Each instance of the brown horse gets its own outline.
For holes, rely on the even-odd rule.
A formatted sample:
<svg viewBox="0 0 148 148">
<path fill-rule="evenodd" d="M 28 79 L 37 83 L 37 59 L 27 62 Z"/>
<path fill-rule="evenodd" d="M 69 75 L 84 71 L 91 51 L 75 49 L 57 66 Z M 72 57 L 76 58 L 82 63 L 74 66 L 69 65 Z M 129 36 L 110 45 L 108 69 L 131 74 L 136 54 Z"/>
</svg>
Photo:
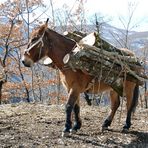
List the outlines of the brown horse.
<svg viewBox="0 0 148 148">
<path fill-rule="evenodd" d="M 38 28 L 33 31 L 31 37 L 31 39 L 26 50 L 24 52 L 22 59 L 23 64 L 28 67 L 31 67 L 34 63 L 39 61 L 42 57 L 48 56 L 56 66 L 60 69 L 61 75 L 61 79 L 63 83 L 66 87 L 68 92 L 68 98 L 66 106 L 66 119 L 65 128 L 63 132 L 63 136 L 65 136 L 71 132 L 75 132 L 79 129 L 81 128 L 80 110 L 79 99 L 80 93 L 82 93 L 86 91 L 90 92 L 97 93 L 105 91 L 110 91 L 111 107 L 111 112 L 107 118 L 104 122 L 102 126 L 103 129 L 105 129 L 110 125 L 112 121 L 116 111 L 119 106 L 120 103 L 119 96 L 110 86 L 106 84 L 103 81 L 99 82 L 96 79 L 93 86 L 93 89 L 91 84 L 93 77 L 84 73 L 80 70 L 78 70 L 74 71 L 70 68 L 65 67 L 63 60 L 64 56 L 72 51 L 76 44 L 76 42 L 59 34 L 56 32 L 47 28 L 47 20 L 46 24 L 42 25 Z M 138 97 L 138 86 L 134 83 L 126 80 L 125 85 L 125 91 L 127 102 L 127 115 L 126 122 L 123 128 L 124 129 L 129 129 L 131 125 L 131 114 L 136 104 Z M 72 112 L 73 110 L 75 117 L 75 123 L 73 127 L 72 126 L 72 122 L 71 118 Z"/>
</svg>

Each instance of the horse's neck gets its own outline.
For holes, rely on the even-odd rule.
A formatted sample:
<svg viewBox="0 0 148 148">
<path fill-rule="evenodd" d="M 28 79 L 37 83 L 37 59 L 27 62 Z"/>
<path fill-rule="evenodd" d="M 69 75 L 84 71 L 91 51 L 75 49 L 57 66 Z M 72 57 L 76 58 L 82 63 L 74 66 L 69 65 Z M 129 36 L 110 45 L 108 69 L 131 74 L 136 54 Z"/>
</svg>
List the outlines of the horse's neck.
<svg viewBox="0 0 148 148">
<path fill-rule="evenodd" d="M 66 54 L 71 52 L 75 45 L 75 42 L 53 31 L 52 30 L 50 36 L 52 36 L 51 43 L 52 41 L 52 59 L 54 63 L 58 68 L 62 69 L 64 65 L 63 60 L 63 59 Z"/>
</svg>

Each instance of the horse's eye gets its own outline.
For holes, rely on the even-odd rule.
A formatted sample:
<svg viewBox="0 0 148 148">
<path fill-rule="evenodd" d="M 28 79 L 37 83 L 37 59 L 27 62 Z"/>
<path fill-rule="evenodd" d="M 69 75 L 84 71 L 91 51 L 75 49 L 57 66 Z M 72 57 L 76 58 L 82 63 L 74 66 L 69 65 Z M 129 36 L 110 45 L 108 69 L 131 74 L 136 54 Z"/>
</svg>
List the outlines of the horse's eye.
<svg viewBox="0 0 148 148">
<path fill-rule="evenodd" d="M 38 40 L 38 37 L 35 37 L 31 39 L 31 42 L 34 42 Z"/>
</svg>

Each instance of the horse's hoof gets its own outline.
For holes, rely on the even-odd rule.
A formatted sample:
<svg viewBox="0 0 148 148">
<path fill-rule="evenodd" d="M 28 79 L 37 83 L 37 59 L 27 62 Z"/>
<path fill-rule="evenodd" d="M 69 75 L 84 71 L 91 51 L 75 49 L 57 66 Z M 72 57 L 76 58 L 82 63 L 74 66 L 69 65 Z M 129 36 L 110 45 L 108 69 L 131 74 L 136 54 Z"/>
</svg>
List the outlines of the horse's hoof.
<svg viewBox="0 0 148 148">
<path fill-rule="evenodd" d="M 76 134 L 77 132 L 77 130 L 73 129 L 71 129 L 70 132 L 72 134 Z"/>
<path fill-rule="evenodd" d="M 108 127 L 104 127 L 103 125 L 102 130 L 103 133 L 105 131 L 108 130 Z"/>
<path fill-rule="evenodd" d="M 130 131 L 129 130 L 130 126 L 124 125 L 122 131 L 122 133 L 126 133 Z"/>
<path fill-rule="evenodd" d="M 69 132 L 62 132 L 62 137 L 69 137 L 71 133 Z"/>
<path fill-rule="evenodd" d="M 129 129 L 127 128 L 123 128 L 122 131 L 122 133 L 128 133 L 129 131 Z"/>
<path fill-rule="evenodd" d="M 92 105 L 92 104 L 91 100 L 86 103 L 90 106 Z"/>
</svg>

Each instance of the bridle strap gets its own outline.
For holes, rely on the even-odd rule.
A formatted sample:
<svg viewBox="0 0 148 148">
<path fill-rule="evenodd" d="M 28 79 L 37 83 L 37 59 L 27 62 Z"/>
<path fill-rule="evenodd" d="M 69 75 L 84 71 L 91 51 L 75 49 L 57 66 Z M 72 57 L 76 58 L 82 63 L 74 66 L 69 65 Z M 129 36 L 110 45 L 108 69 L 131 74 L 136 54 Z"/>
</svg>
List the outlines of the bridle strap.
<svg viewBox="0 0 148 148">
<path fill-rule="evenodd" d="M 38 40 L 37 42 L 36 42 L 27 49 L 25 50 L 28 52 L 30 50 L 39 43 L 41 42 L 41 49 L 44 45 L 43 38 L 45 34 L 45 30 L 46 31 L 45 29 L 42 35 Z"/>
</svg>

